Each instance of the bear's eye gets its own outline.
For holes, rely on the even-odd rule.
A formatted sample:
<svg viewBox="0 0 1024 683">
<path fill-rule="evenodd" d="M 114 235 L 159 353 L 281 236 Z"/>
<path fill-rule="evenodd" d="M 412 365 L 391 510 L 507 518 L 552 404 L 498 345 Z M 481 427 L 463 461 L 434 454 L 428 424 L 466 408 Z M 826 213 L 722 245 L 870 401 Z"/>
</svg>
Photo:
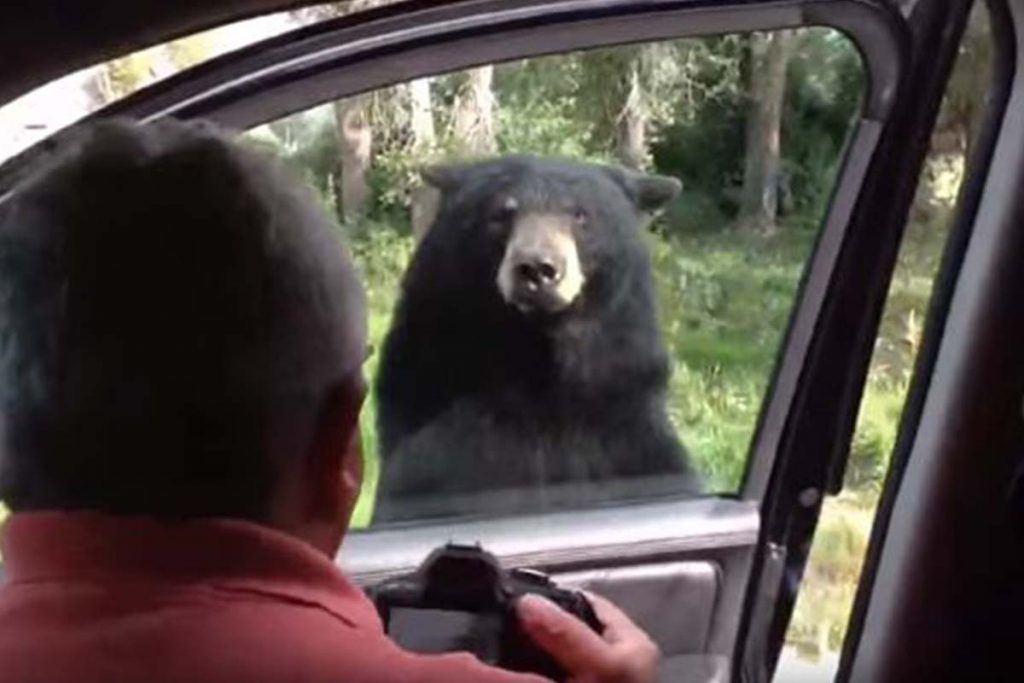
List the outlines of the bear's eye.
<svg viewBox="0 0 1024 683">
<path fill-rule="evenodd" d="M 571 210 L 571 216 L 574 223 L 578 225 L 582 225 L 586 223 L 588 217 L 585 211 L 582 208 L 576 207 Z"/>
<path fill-rule="evenodd" d="M 518 201 L 513 197 L 508 197 L 499 204 L 492 218 L 492 222 L 497 226 L 508 225 L 515 217 L 519 208 Z"/>
</svg>

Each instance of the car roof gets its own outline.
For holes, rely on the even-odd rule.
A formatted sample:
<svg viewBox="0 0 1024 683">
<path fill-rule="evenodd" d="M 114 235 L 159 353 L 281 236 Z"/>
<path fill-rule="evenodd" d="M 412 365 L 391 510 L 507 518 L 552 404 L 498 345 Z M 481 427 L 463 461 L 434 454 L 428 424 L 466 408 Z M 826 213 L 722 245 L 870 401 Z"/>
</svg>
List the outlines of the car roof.
<svg viewBox="0 0 1024 683">
<path fill-rule="evenodd" d="M 313 0 L 157 0 L 95 0 L 84 2 L 64 2 L 60 0 L 23 0 L 3 7 L 0 25 L 0 42 L 3 58 L 0 62 L 0 105 L 44 83 L 84 67 L 129 53 L 142 48 L 224 24 L 278 11 L 324 3 Z M 411 3 L 416 6 L 450 4 L 442 0 Z"/>
</svg>

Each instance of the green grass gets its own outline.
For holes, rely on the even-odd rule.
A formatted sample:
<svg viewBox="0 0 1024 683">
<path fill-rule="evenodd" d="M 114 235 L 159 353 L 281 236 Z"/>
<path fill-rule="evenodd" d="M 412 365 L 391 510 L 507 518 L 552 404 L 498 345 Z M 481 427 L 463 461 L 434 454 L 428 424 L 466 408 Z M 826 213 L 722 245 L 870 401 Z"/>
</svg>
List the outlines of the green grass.
<svg viewBox="0 0 1024 683">
<path fill-rule="evenodd" d="M 364 372 L 370 381 L 371 389 L 360 417 L 360 428 L 363 450 L 364 481 L 360 497 L 353 514 L 352 528 L 361 529 L 369 526 L 372 516 L 379 471 L 375 397 L 371 388 L 376 375 L 383 341 L 389 328 L 400 288 L 401 278 L 412 256 L 414 245 L 411 236 L 401 234 L 385 224 L 364 226 L 359 232 L 360 237 L 352 241 L 351 250 L 366 287 L 368 315 L 367 330 L 372 352 L 364 367 Z"/>
<path fill-rule="evenodd" d="M 875 497 L 869 494 L 852 492 L 825 502 L 801 588 L 787 634 L 787 644 L 793 646 L 805 657 L 816 659 L 827 652 L 836 650 L 841 646 L 860 575 L 869 537 L 874 511 Z"/>
<path fill-rule="evenodd" d="M 769 241 L 727 231 L 713 234 L 652 235 L 649 240 L 665 341 L 673 366 L 668 395 L 668 413 L 711 492 L 734 493 L 742 480 L 753 431 L 794 302 L 803 269 L 810 252 L 813 235 L 804 231 L 788 231 L 781 238 Z"/>
</svg>

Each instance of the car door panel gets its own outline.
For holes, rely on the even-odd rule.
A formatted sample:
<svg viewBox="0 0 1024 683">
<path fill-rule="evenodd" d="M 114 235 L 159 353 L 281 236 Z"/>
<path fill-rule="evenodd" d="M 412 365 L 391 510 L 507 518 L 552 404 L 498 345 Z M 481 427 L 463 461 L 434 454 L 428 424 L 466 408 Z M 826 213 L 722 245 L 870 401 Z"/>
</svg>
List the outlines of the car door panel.
<svg viewBox="0 0 1024 683">
<path fill-rule="evenodd" d="M 339 559 L 340 565 L 362 582 L 371 582 L 414 569 L 433 548 L 448 541 L 472 544 L 484 541 L 490 550 L 513 565 L 559 572 L 590 569 L 600 566 L 622 566 L 670 557 L 690 557 L 752 548 L 758 538 L 758 516 L 756 504 L 745 501 L 702 499 L 642 504 L 523 517 L 448 522 L 442 525 L 421 525 L 353 533 L 346 538 Z M 531 531 L 524 536 L 524 527 Z"/>
<path fill-rule="evenodd" d="M 704 561 L 678 561 L 635 565 L 624 567 L 562 573 L 557 575 L 560 583 L 596 592 L 627 608 L 631 617 L 644 629 L 659 646 L 663 654 L 669 656 L 699 654 L 707 651 L 715 605 L 719 597 L 721 568 L 715 563 Z"/>
<path fill-rule="evenodd" d="M 423 526 L 354 534 L 347 538 L 339 558 L 342 566 L 364 586 L 414 569 L 430 551 L 443 542 L 482 543 L 510 566 L 535 568 L 551 573 L 557 582 L 598 592 L 616 602 L 651 635 L 666 657 L 660 681 L 727 681 L 729 651 L 736 635 L 736 619 L 716 617 L 725 599 L 723 588 L 730 581 L 730 592 L 736 594 L 740 574 L 745 577 L 758 535 L 757 506 L 743 501 L 708 499 L 659 503 L 546 515 L 528 518 L 456 522 L 440 527 Z M 532 530 L 529 536 L 523 534 L 524 523 Z"/>
</svg>

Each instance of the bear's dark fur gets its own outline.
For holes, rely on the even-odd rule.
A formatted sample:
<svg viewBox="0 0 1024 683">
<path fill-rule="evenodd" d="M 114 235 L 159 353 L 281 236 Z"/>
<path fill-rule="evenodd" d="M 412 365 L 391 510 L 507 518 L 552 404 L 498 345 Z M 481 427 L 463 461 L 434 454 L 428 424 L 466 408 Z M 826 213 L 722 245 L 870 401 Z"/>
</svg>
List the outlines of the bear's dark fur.
<svg viewBox="0 0 1024 683">
<path fill-rule="evenodd" d="M 486 513 L 524 512 L 668 492 L 697 493 L 699 486 L 664 409 L 669 364 L 658 323 L 650 260 L 640 232 L 641 214 L 658 209 L 679 193 L 679 181 L 609 168 L 525 157 L 508 157 L 474 164 L 427 169 L 423 176 L 443 193 L 438 216 L 413 258 L 384 348 L 376 387 L 381 466 L 375 521 Z M 578 262 L 579 290 L 554 291 L 572 277 L 572 257 Z M 551 273 L 531 269 L 551 261 Z"/>
</svg>

